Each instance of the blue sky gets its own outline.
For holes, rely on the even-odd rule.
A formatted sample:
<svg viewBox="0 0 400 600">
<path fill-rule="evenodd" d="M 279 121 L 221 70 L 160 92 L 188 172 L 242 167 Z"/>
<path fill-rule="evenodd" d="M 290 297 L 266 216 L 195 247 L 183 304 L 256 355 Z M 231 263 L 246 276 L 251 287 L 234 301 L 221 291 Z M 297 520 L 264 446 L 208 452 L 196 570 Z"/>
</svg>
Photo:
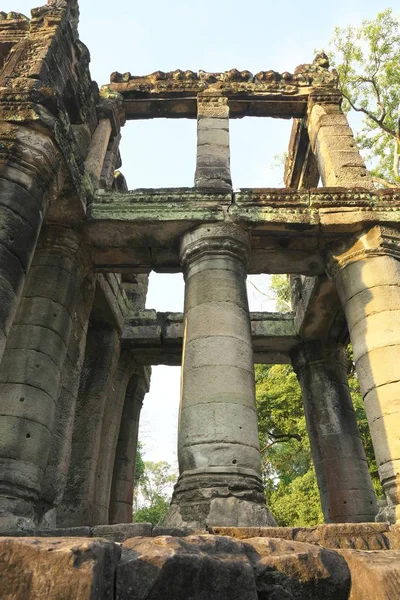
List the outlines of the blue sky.
<svg viewBox="0 0 400 600">
<path fill-rule="evenodd" d="M 365 19 L 371 19 L 388 6 L 387 0 L 338 0 L 334 2 L 283 0 L 279 1 L 255 0 L 248 4 L 234 0 L 203 0 L 199 2 L 176 0 L 153 0 L 149 2 L 81 0 L 80 38 L 90 49 L 92 60 L 91 67 L 92 77 L 101 85 L 109 82 L 110 72 L 117 71 L 139 75 L 161 70 L 183 69 L 221 71 L 233 68 L 247 69 L 255 73 L 261 70 L 293 71 L 298 64 L 311 62 L 316 49 L 326 48 L 335 26 L 358 25 Z M 123 170 L 130 188 L 141 187 L 188 186 L 193 184 L 196 147 L 196 124 L 193 120 L 159 120 L 127 123 L 122 140 Z M 281 186 L 282 174 L 279 169 L 273 169 L 274 155 L 285 152 L 289 140 L 290 122 L 268 119 L 244 119 L 231 122 L 231 165 L 234 187 Z M 147 395 L 142 415 L 142 437 L 147 445 L 147 459 L 175 461 L 177 412 L 179 400 L 179 368 L 154 368 L 151 393 Z M 159 310 L 181 310 L 183 303 L 183 279 L 179 276 L 152 276 L 148 305 Z M 2 0 L 1 9 L 5 11 L 20 11 L 28 16 L 34 0 Z M 250 287 L 249 298 L 252 307 L 267 310 L 273 308 Z M 256 284 L 266 289 L 268 280 Z"/>
</svg>

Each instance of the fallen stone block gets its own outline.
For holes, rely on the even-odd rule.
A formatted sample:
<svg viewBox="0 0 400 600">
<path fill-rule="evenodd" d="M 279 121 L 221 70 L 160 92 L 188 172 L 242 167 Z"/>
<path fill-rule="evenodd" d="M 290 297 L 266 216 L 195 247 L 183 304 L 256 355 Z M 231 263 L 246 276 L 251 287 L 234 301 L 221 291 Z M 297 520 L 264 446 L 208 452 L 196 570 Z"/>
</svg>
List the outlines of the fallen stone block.
<svg viewBox="0 0 400 600">
<path fill-rule="evenodd" d="M 119 546 L 111 542 L 84 538 L 6 538 L 0 538 L 0 596 L 2 600 L 65 600 L 69 599 L 90 600 L 114 600 L 114 579 L 116 567 L 121 553 Z"/>
<path fill-rule="evenodd" d="M 247 540 L 244 544 L 247 555 L 254 569 L 257 591 L 259 600 L 279 599 L 318 600 L 347 600 L 350 586 L 350 573 L 344 560 L 336 552 L 310 544 L 296 542 L 274 538 L 255 538 Z"/>
<path fill-rule="evenodd" d="M 349 600 L 398 600 L 400 597 L 400 550 L 376 551 L 337 550 L 344 558 L 350 571 L 351 577 L 351 588 Z"/>
<path fill-rule="evenodd" d="M 229 538 L 206 535 L 197 535 L 183 538 L 168 536 L 153 538 L 134 538 L 125 542 L 117 572 L 117 600 L 157 600 L 164 598 L 171 600 L 203 599 L 212 600 L 258 600 L 253 569 L 244 551 L 243 544 Z"/>
<path fill-rule="evenodd" d="M 350 587 L 350 575 L 345 560 L 335 552 L 313 545 L 277 539 L 259 538 L 242 541 L 227 537 L 204 534 L 180 538 L 169 536 L 153 538 L 134 538 L 124 542 L 122 556 L 117 571 L 117 600 L 158 600 L 163 597 L 172 600 L 204 600 L 282 600 L 286 599 L 301 600 L 347 600 Z"/>
</svg>

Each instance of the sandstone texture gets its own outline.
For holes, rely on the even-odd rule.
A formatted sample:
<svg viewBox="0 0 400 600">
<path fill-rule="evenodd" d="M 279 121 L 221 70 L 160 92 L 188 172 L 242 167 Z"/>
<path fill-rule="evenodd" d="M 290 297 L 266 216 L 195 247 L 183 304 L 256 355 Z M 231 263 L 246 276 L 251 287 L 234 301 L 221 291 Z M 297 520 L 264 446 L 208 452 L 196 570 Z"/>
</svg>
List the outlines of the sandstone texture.
<svg viewBox="0 0 400 600">
<path fill-rule="evenodd" d="M 79 39 L 79 0 L 50 0 L 27 18 L 16 12 L 0 14 L 0 515 L 0 599 L 68 598 L 162 600 L 400 599 L 399 575 L 400 527 L 400 511 L 399 374 L 400 348 L 400 188 L 376 190 L 342 109 L 338 75 L 323 52 L 291 72 L 232 70 L 222 72 L 160 71 L 144 76 L 113 72 L 110 83 L 100 89 L 89 74 L 90 53 Z M 254 363 L 292 363 L 301 386 L 308 431 L 326 525 L 310 528 L 279 528 L 265 504 L 255 399 Z M 183 365 L 178 440 L 179 477 L 163 526 L 131 523 L 133 490 L 140 411 L 149 383 L 152 364 Z M 127 119 L 188 118 L 197 120 L 197 152 L 193 187 L 129 190 L 121 168 L 120 140 Z M 283 187 L 233 190 L 230 163 L 230 120 L 247 116 L 293 119 Z M 283 273 L 290 275 L 293 310 L 288 314 L 249 313 L 245 277 L 250 274 Z M 348 387 L 345 347 L 350 339 L 385 498 L 378 509 Z M 185 275 L 185 303 L 183 315 L 144 310 L 150 271 Z"/>
<path fill-rule="evenodd" d="M 112 600 L 114 596 L 114 581 L 115 571 L 120 555 L 120 549 L 118 545 L 100 539 L 48 538 L 1 538 L 0 543 L 0 597 L 4 600 L 37 600 L 44 598 L 55 600 L 77 599 L 81 600 Z"/>
<path fill-rule="evenodd" d="M 156 600 L 167 597 L 171 600 L 203 599 L 212 600 L 256 600 L 273 598 L 311 600 L 331 599 L 336 600 L 347 599 L 350 586 L 350 574 L 343 558 L 331 551 L 306 544 L 267 538 L 250 539 L 243 542 L 226 537 L 206 535 L 195 535 L 184 538 L 162 537 L 150 539 L 135 538 L 124 542 L 117 575 L 117 599 Z"/>
<path fill-rule="evenodd" d="M 397 600 L 399 596 L 400 560 L 400 549 L 371 549 L 379 546 L 378 538 L 370 539 L 368 551 L 353 548 L 365 546 L 366 532 L 355 531 L 361 525 L 354 525 L 346 531 L 338 529 L 335 549 L 323 547 L 327 540 L 326 527 L 305 529 L 275 528 L 234 528 L 222 535 L 188 533 L 184 536 L 160 535 L 145 537 L 151 526 L 136 528 L 125 527 L 125 534 L 137 535 L 127 540 L 113 525 L 113 535 L 104 527 L 103 532 L 116 539 L 124 540 L 123 544 L 98 538 L 37 538 L 0 538 L 0 597 L 9 600 L 34 600 L 45 597 L 61 600 L 67 599 L 162 600 L 306 600 Z M 157 534 L 161 528 L 154 528 L 153 532 Z M 308 539 L 311 543 L 294 539 Z"/>
</svg>

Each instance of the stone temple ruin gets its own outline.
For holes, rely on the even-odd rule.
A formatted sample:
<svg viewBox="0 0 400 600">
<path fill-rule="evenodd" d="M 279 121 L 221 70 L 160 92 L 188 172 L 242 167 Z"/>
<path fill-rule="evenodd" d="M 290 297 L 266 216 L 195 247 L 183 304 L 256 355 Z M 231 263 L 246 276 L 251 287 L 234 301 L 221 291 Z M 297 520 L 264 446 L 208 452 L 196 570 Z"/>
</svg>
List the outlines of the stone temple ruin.
<svg viewBox="0 0 400 600">
<path fill-rule="evenodd" d="M 400 190 L 375 189 L 343 112 L 337 77 L 323 54 L 291 73 L 230 71 L 224 73 L 158 72 L 144 77 L 117 73 L 100 90 L 90 77 L 88 51 L 78 38 L 78 6 L 74 0 L 56 0 L 32 11 L 31 20 L 17 13 L 0 13 L 0 215 L 0 324 L 1 346 L 0 387 L 0 596 L 6 598 L 258 598 L 399 598 L 400 500 L 399 384 L 400 334 Z M 300 382 L 326 526 L 306 529 L 278 528 L 265 503 L 261 478 L 254 390 L 254 363 L 292 363 Z M 179 478 L 164 525 L 131 524 L 134 468 L 141 404 L 149 388 L 151 364 L 182 365 L 182 390 L 179 425 Z M 197 164 L 193 188 L 128 190 L 122 173 L 119 146 L 123 126 L 128 119 L 197 118 Z M 283 189 L 232 189 L 229 155 L 229 120 L 248 116 L 294 119 Z M 350 338 L 387 505 L 375 524 L 378 511 L 348 387 L 345 347 Z M 249 313 L 245 285 L 247 273 L 287 273 L 292 279 L 293 313 Z M 148 276 L 151 271 L 185 274 L 185 314 L 144 310 Z"/>
</svg>

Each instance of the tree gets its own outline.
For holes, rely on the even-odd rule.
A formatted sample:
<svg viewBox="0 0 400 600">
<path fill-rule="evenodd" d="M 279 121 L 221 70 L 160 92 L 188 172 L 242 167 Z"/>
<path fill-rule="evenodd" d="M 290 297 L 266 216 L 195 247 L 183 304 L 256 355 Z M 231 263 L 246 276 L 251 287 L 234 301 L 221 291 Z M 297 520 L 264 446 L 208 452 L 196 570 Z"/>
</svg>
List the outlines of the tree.
<svg viewBox="0 0 400 600">
<path fill-rule="evenodd" d="M 370 171 L 378 185 L 386 187 L 397 187 L 400 182 L 400 21 L 393 13 L 389 8 L 378 14 L 374 21 L 365 20 L 360 27 L 336 28 L 330 44 L 330 62 L 337 67 L 340 87 L 344 97 L 344 111 L 354 110 L 363 116 L 363 125 L 356 139 L 370 167 Z"/>
<path fill-rule="evenodd" d="M 135 492 L 134 504 L 135 508 L 133 518 L 133 522 L 149 522 L 155 525 L 159 524 L 163 519 L 167 512 L 169 507 L 172 493 L 172 488 L 177 479 L 177 475 L 172 469 L 168 462 L 164 461 L 156 462 L 144 461 L 144 472 L 142 477 Z"/>
</svg>

